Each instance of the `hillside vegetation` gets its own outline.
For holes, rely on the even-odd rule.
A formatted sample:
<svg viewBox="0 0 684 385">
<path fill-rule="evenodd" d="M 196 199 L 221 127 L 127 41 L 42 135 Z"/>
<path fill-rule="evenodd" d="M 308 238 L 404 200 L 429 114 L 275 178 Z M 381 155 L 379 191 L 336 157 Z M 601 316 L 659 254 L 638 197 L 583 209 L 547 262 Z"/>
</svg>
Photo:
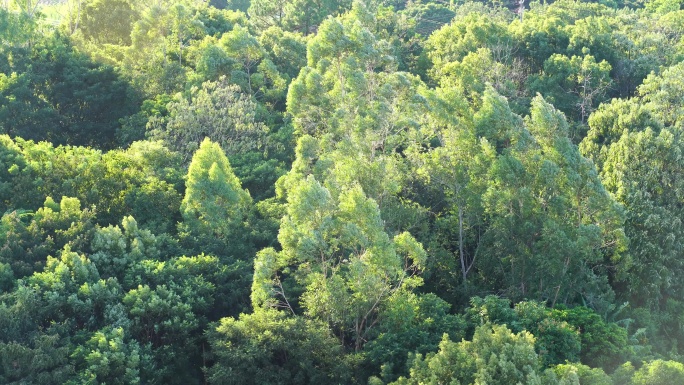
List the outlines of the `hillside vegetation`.
<svg viewBox="0 0 684 385">
<path fill-rule="evenodd" d="M 70 0 L 48 3 L 37 0 L 3 0 L 0 11 L 0 384 L 288 384 L 684 385 L 684 12 L 680 0 L 613 1 L 476 2 L 417 0 Z"/>
</svg>

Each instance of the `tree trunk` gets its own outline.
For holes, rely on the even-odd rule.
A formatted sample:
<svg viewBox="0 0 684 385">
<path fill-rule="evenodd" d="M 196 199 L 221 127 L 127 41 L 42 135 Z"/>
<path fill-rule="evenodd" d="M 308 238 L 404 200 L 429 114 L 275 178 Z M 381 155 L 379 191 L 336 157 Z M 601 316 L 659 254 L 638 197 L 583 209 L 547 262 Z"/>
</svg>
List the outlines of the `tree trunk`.
<svg viewBox="0 0 684 385">
<path fill-rule="evenodd" d="M 459 248 L 460 260 L 462 271 L 463 285 L 465 286 L 467 282 L 466 280 L 467 276 L 467 272 L 465 264 L 465 260 L 463 242 L 463 211 L 462 204 L 459 204 L 458 210 L 459 222 Z"/>
</svg>

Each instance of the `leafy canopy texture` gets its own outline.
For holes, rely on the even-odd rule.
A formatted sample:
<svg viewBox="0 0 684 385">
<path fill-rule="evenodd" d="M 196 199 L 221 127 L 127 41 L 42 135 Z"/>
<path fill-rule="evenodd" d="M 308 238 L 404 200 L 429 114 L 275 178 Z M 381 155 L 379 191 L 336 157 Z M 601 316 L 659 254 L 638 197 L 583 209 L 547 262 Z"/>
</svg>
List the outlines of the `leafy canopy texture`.
<svg viewBox="0 0 684 385">
<path fill-rule="evenodd" d="M 427 384 L 431 385 L 444 384 L 506 385 L 515 384 L 545 384 L 548 380 L 540 374 L 540 362 L 534 350 L 535 337 L 526 331 L 514 335 L 509 329 L 502 325 L 487 325 L 480 326 L 475 332 L 472 341 L 451 342 L 446 336 L 440 344 L 439 351 L 425 356 L 416 355 L 411 366 L 409 378 L 401 378 L 393 385 Z"/>
<path fill-rule="evenodd" d="M 207 138 L 203 141 L 193 157 L 188 170 L 185 195 L 181 204 L 181 213 L 184 220 L 180 227 L 183 234 L 191 244 L 208 246 L 210 251 L 224 254 L 228 252 L 239 252 L 244 245 L 244 239 L 240 238 L 239 230 L 244 219 L 248 214 L 251 204 L 250 193 L 242 189 L 240 181 L 234 174 L 228 159 L 220 146 Z M 233 250 L 223 249 L 231 243 L 235 245 Z"/>
</svg>

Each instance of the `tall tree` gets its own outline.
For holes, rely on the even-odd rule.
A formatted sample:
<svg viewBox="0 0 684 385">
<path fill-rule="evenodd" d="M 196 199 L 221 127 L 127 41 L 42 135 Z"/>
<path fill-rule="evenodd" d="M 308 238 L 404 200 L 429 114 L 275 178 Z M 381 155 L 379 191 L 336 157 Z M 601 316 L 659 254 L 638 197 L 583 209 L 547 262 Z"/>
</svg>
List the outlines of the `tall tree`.
<svg viewBox="0 0 684 385">
<path fill-rule="evenodd" d="M 189 167 L 185 194 L 181 206 L 181 213 L 183 217 L 183 222 L 180 226 L 181 235 L 185 238 L 191 247 L 197 247 L 220 256 L 246 258 L 249 250 L 249 239 L 245 239 L 244 221 L 249 212 L 251 205 L 251 198 L 248 192 L 242 189 L 240 181 L 234 174 L 226 155 L 218 144 L 212 142 L 207 138 L 202 143 L 194 155 Z"/>
<path fill-rule="evenodd" d="M 605 190 L 592 163 L 581 155 L 568 137 L 568 125 L 562 114 L 544 101 L 540 96 L 533 100 L 530 117 L 526 121 L 526 130 L 517 133 L 513 147 L 494 162 L 489 172 L 489 187 L 483 198 L 486 212 L 491 224 L 483 238 L 483 250 L 488 257 L 482 260 L 481 268 L 489 273 L 496 271 L 508 285 L 510 295 L 545 300 L 551 303 L 583 301 L 604 307 L 610 292 L 604 270 L 625 262 L 621 257 L 626 245 L 623 227 L 624 216 L 620 207 Z"/>
<path fill-rule="evenodd" d="M 161 120 L 153 120 L 150 129 L 149 135 L 155 139 L 162 140 L 171 148 L 179 152 L 187 163 L 206 138 L 218 144 L 230 155 L 242 154 L 254 150 L 263 149 L 267 129 L 262 123 L 255 120 L 255 113 L 256 105 L 249 96 L 242 93 L 239 87 L 229 84 L 226 78 L 222 77 L 216 82 L 209 81 L 202 84 L 201 88 L 195 87 L 191 88 L 191 95 L 189 100 L 179 95 L 176 100 L 168 104 L 169 119 Z"/>
<path fill-rule="evenodd" d="M 291 191 L 288 197 L 287 215 L 282 219 L 279 240 L 283 248 L 279 253 L 272 249 L 264 249 L 257 255 L 252 295 L 254 307 L 284 307 L 293 313 L 298 312 L 297 300 L 308 316 L 326 321 L 344 344 L 351 344 L 358 351 L 369 338 L 369 331 L 379 322 L 382 309 L 388 299 L 416 286 L 421 281 L 411 276 L 422 268 L 426 256 L 420 244 L 408 233 L 400 234 L 391 239 L 384 230 L 377 203 L 366 197 L 359 186 L 342 189 L 337 197 L 310 176 Z M 284 271 L 290 270 L 304 291 L 300 298 L 294 298 L 282 285 Z"/>
</svg>

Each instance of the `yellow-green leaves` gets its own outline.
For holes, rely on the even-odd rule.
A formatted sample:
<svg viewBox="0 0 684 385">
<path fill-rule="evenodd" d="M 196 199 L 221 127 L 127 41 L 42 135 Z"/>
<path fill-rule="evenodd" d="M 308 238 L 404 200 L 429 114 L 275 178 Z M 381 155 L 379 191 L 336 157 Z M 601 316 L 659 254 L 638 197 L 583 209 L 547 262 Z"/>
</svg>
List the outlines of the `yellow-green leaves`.
<svg viewBox="0 0 684 385">
<path fill-rule="evenodd" d="M 416 269 L 420 269 L 424 268 L 427 258 L 427 254 L 420 243 L 408 232 L 404 232 L 394 237 L 394 243 L 398 254 L 404 257 L 404 267 L 412 267 Z"/>
<path fill-rule="evenodd" d="M 249 212 L 252 202 L 249 192 L 242 189 L 240 181 L 235 175 L 225 154 L 218 144 L 205 139 L 193 157 L 189 167 L 186 185 L 186 193 L 181 205 L 181 211 L 184 221 L 180 227 L 187 241 L 191 244 L 204 243 L 212 252 L 221 253 L 226 253 L 225 244 L 232 244 L 235 250 L 245 251 L 236 245 L 245 245 L 249 241 L 237 235 L 243 231 L 243 221 Z"/>
<path fill-rule="evenodd" d="M 186 185 L 186 193 L 182 205 L 182 211 L 186 219 L 190 219 L 194 216 L 199 219 L 208 221 L 218 225 L 219 221 L 228 219 L 233 213 L 237 218 L 242 214 L 251 200 L 248 192 L 242 190 L 240 182 L 234 174 L 226 156 L 218 144 L 212 143 L 209 139 L 205 139 L 193 157 L 188 170 L 188 179 Z"/>
<path fill-rule="evenodd" d="M 428 354 L 424 357 L 420 354 L 415 356 L 411 366 L 409 378 L 400 378 L 394 385 L 422 384 L 429 385 L 447 384 L 502 385 L 520 384 L 539 385 L 547 382 L 542 382 L 540 362 L 534 348 L 535 337 L 526 331 L 514 335 L 505 325 L 493 325 L 487 324 L 477 328 L 471 341 L 451 342 L 446 334 L 440 344 L 438 352 Z"/>
<path fill-rule="evenodd" d="M 278 300 L 274 287 L 280 283 L 276 275 L 279 267 L 279 254 L 272 248 L 267 248 L 258 253 L 254 261 L 254 273 L 251 290 L 251 301 L 254 309 L 273 307 L 278 305 Z"/>
<path fill-rule="evenodd" d="M 294 172 L 288 175 L 286 216 L 282 219 L 279 236 L 282 251 L 278 252 L 271 248 L 263 250 L 257 255 L 252 292 L 252 302 L 255 307 L 284 307 L 295 313 L 295 304 L 302 306 L 307 316 L 327 322 L 342 341 L 351 342 L 359 350 L 369 337 L 368 332 L 379 319 L 385 302 L 398 290 L 418 286 L 421 282 L 409 276 L 421 271 L 425 265 L 426 254 L 421 245 L 408 233 L 402 233 L 391 239 L 381 217 L 377 202 L 365 194 L 359 184 L 341 184 L 331 191 L 310 175 L 302 180 Z M 288 291 L 283 283 L 288 276 L 294 279 L 302 288 Z M 306 152 L 301 144 L 298 153 Z M 294 297 L 300 289 L 302 293 L 299 298 Z"/>
</svg>

